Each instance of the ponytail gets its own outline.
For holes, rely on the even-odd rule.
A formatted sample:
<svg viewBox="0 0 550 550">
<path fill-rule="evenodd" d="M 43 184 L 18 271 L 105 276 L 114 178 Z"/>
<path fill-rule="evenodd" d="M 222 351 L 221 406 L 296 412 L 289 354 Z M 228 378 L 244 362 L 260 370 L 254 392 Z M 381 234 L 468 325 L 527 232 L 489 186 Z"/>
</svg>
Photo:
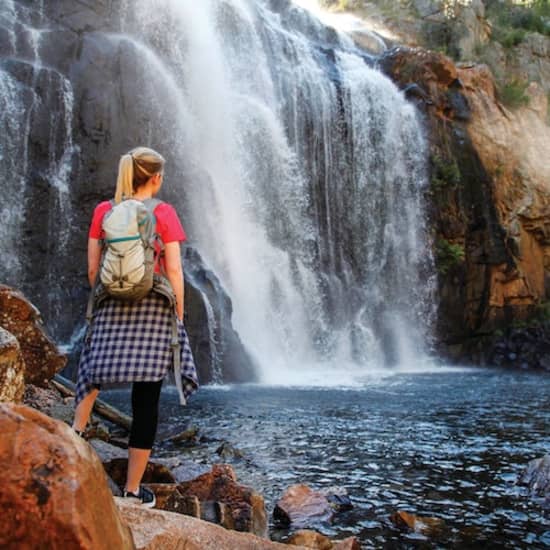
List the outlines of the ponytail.
<svg viewBox="0 0 550 550">
<path fill-rule="evenodd" d="M 133 195 L 134 163 L 133 158 L 131 154 L 126 154 L 121 157 L 119 164 L 118 176 L 116 186 L 115 197 L 114 199 L 116 204 L 120 203 L 125 198 L 129 198 Z"/>
<path fill-rule="evenodd" d="M 163 171 L 165 160 L 161 155 L 152 149 L 144 147 L 137 147 L 121 157 L 119 164 L 119 168 L 114 201 L 117 205 L 125 198 L 130 198 L 138 188 L 146 183 L 152 176 Z"/>
</svg>

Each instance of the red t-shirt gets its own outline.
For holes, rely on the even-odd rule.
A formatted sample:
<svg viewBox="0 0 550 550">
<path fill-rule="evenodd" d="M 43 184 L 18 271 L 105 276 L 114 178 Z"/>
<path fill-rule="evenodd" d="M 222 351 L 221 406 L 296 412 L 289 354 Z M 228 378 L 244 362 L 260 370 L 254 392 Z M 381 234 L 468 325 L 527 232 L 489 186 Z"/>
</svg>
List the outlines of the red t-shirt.
<svg viewBox="0 0 550 550">
<path fill-rule="evenodd" d="M 154 213 L 156 220 L 156 232 L 164 244 L 172 242 L 184 242 L 186 239 L 186 235 L 175 209 L 169 203 L 161 203 L 154 208 Z M 89 231 L 89 238 L 100 239 L 104 239 L 105 235 L 102 229 L 102 222 L 105 215 L 112 207 L 111 201 L 103 201 L 97 205 L 94 211 Z M 155 271 L 160 273 L 160 266 L 156 265 Z M 157 253 L 160 249 L 161 248 L 157 248 Z"/>
</svg>

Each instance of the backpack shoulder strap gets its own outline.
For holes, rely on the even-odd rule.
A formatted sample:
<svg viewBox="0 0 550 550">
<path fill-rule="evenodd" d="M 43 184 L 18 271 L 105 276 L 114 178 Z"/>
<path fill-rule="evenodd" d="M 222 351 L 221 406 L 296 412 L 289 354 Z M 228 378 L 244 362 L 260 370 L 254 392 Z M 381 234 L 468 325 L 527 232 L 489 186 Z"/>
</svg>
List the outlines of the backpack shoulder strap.
<svg viewBox="0 0 550 550">
<path fill-rule="evenodd" d="M 144 199 L 143 203 L 150 212 L 153 213 L 157 206 L 164 203 L 162 200 L 155 198 Z"/>
</svg>

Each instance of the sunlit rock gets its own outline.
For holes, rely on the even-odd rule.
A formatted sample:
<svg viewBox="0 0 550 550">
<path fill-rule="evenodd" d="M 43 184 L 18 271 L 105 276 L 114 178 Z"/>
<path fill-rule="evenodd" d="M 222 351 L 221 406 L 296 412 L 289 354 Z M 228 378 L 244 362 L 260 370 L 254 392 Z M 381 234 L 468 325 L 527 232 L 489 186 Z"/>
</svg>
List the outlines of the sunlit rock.
<svg viewBox="0 0 550 550">
<path fill-rule="evenodd" d="M 238 483 L 234 470 L 228 465 L 214 465 L 210 472 L 203 474 L 192 480 L 180 483 L 178 489 L 180 494 L 187 497 L 196 497 L 200 503 L 201 517 L 209 515 L 208 519 L 219 522 L 225 527 L 231 529 L 250 532 L 262 537 L 267 537 L 267 516 L 263 497 L 252 489 Z M 213 513 L 208 512 L 213 505 L 215 508 Z M 214 505 L 209 503 L 219 503 Z"/>
<path fill-rule="evenodd" d="M 21 405 L 0 404 L 0 458 L 2 473 L 0 484 L 0 548 L 55 548 L 87 550 L 102 548 L 134 549 L 131 533 L 122 521 L 112 498 L 102 465 L 94 451 L 64 423 L 52 419 L 28 407 Z"/>
<path fill-rule="evenodd" d="M 17 339 L 8 331 L 0 327 L 0 402 L 21 402 L 25 388 L 25 364 Z"/>
<path fill-rule="evenodd" d="M 130 503 L 123 499 L 115 499 L 121 513 L 131 530 L 138 550 L 165 550 L 169 548 L 183 548 L 190 550 L 290 550 L 288 545 L 272 542 L 249 533 L 240 533 L 188 516 L 165 511 L 145 509 Z"/>
<path fill-rule="evenodd" d="M 0 326 L 12 333 L 18 341 L 25 364 L 25 382 L 43 386 L 59 371 L 66 365 L 66 357 L 62 354 L 46 332 L 41 319 L 39 311 L 19 292 L 4 285 L 0 285 Z"/>
</svg>

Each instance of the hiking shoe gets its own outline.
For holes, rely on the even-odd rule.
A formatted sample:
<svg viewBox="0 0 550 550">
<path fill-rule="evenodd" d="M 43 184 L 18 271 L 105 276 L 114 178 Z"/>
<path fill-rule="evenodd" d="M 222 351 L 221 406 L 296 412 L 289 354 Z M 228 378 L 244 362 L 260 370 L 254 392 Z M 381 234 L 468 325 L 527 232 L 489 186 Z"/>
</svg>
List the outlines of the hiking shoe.
<svg viewBox="0 0 550 550">
<path fill-rule="evenodd" d="M 144 487 L 140 486 L 137 494 L 124 490 L 123 493 L 123 497 L 131 499 L 131 502 L 141 505 L 145 507 L 150 508 L 154 507 L 156 503 L 156 499 L 154 493 L 150 490 Z"/>
</svg>

